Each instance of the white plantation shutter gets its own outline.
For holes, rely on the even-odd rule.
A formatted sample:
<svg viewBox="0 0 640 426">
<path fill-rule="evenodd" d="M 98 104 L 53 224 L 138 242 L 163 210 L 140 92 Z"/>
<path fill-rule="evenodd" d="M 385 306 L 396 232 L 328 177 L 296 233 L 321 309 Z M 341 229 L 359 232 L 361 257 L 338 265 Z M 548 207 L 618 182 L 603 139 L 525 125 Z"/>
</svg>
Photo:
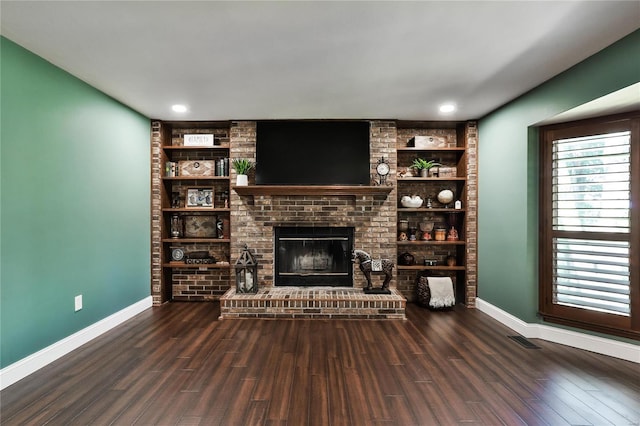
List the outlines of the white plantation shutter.
<svg viewBox="0 0 640 426">
<path fill-rule="evenodd" d="M 625 316 L 630 316 L 630 272 L 631 180 L 630 131 L 584 137 L 554 140 L 552 150 L 552 171 L 553 295 L 553 303 Z"/>
</svg>

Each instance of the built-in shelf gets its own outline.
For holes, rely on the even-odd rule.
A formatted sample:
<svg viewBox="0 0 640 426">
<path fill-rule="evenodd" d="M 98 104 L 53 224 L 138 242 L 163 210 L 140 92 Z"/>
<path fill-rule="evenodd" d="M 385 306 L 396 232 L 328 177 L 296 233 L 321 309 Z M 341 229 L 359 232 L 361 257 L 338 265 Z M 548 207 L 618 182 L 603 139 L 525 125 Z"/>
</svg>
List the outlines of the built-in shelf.
<svg viewBox="0 0 640 426">
<path fill-rule="evenodd" d="M 399 182 L 406 182 L 427 181 L 466 181 L 466 177 L 404 177 L 396 179 Z"/>
<path fill-rule="evenodd" d="M 424 207 L 414 208 L 410 208 L 398 206 L 398 212 L 424 212 L 447 213 L 452 214 L 459 213 L 463 213 L 467 210 L 463 209 L 441 208 L 430 208 Z"/>
<path fill-rule="evenodd" d="M 397 151 L 401 152 L 404 151 L 440 151 L 447 152 L 445 151 L 452 152 L 463 152 L 467 149 L 464 147 L 453 147 L 431 148 L 427 148 L 405 147 L 399 147 L 398 146 Z"/>
<path fill-rule="evenodd" d="M 176 243 L 229 243 L 231 239 L 209 238 L 166 238 L 161 240 L 163 242 Z"/>
<path fill-rule="evenodd" d="M 415 271 L 428 270 L 453 271 L 464 271 L 466 266 L 436 266 L 414 265 L 409 266 L 397 265 L 398 270 L 411 270 Z"/>
<path fill-rule="evenodd" d="M 317 196 L 337 196 L 382 195 L 388 195 L 392 190 L 393 186 L 360 186 L 338 185 L 327 185 L 329 186 L 311 185 L 306 186 L 298 185 L 251 185 L 249 186 L 234 186 L 232 189 L 236 191 L 239 195 L 247 196 L 264 195 L 298 195 L 302 196 L 306 195 Z"/>
<path fill-rule="evenodd" d="M 214 212 L 230 212 L 230 208 L 215 208 L 205 207 L 199 208 L 193 207 L 195 208 L 163 208 L 162 211 L 165 212 L 207 212 L 205 213 Z"/>
<path fill-rule="evenodd" d="M 164 151 L 165 150 L 178 150 L 176 151 L 184 150 L 188 151 L 189 150 L 228 150 L 230 146 L 224 146 L 216 145 L 214 146 L 163 146 Z"/>
<path fill-rule="evenodd" d="M 397 241 L 397 245 L 409 245 L 407 246 L 416 245 L 465 245 L 465 241 L 440 241 L 430 240 L 428 241 Z"/>
<path fill-rule="evenodd" d="M 164 263 L 163 266 L 165 268 L 178 268 L 183 269 L 187 268 L 200 269 L 202 270 L 207 269 L 230 269 L 231 267 L 230 263 L 222 264 L 189 264 L 182 262 L 172 262 L 168 263 Z"/>
<path fill-rule="evenodd" d="M 228 181 L 230 179 L 229 176 L 210 176 L 206 175 L 208 176 L 187 176 L 165 177 L 161 178 L 166 181 L 189 180 L 226 180 Z"/>
</svg>

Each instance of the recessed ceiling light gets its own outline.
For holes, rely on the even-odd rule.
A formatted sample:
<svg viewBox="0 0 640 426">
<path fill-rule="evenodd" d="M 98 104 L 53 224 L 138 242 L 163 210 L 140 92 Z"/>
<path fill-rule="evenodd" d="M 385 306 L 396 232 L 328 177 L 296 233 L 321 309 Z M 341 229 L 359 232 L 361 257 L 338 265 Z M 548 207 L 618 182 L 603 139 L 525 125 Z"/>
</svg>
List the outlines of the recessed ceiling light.
<svg viewBox="0 0 640 426">
<path fill-rule="evenodd" d="M 442 113 L 450 113 L 455 111 L 457 109 L 456 108 L 455 104 L 451 103 L 448 103 L 440 105 L 439 110 Z"/>
<path fill-rule="evenodd" d="M 172 110 L 175 112 L 182 113 L 187 112 L 187 106 L 185 105 L 180 104 L 176 104 L 172 106 Z"/>
</svg>

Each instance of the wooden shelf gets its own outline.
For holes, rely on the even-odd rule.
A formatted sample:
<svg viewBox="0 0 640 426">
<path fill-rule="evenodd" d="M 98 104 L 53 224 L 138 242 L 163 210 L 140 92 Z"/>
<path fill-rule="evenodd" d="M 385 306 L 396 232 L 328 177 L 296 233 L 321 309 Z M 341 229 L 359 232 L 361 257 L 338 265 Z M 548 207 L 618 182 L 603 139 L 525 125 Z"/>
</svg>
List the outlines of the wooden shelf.
<svg viewBox="0 0 640 426">
<path fill-rule="evenodd" d="M 199 208 L 190 207 L 188 208 L 163 208 L 162 211 L 165 212 L 203 212 L 207 213 L 212 212 L 230 212 L 230 208 L 207 208 L 209 207 Z"/>
<path fill-rule="evenodd" d="M 162 179 L 165 181 L 198 180 L 223 180 L 227 181 L 231 178 L 228 176 L 177 176 L 175 177 L 163 177 Z"/>
<path fill-rule="evenodd" d="M 165 150 L 185 151 L 194 150 L 224 150 L 226 151 L 230 148 L 227 146 L 215 145 L 217 146 L 163 146 L 162 148 Z"/>
<path fill-rule="evenodd" d="M 407 246 L 416 245 L 464 245 L 467 243 L 464 241 L 459 240 L 457 241 L 440 241 L 431 240 L 427 241 L 396 241 L 397 245 L 409 245 Z"/>
<path fill-rule="evenodd" d="M 466 177 L 405 177 L 403 178 L 398 178 L 397 181 L 398 183 L 405 182 L 410 182 L 431 181 L 462 181 L 462 182 L 466 181 Z"/>
<path fill-rule="evenodd" d="M 226 243 L 230 243 L 230 239 L 208 238 L 164 238 L 161 242 L 172 243 Z"/>
<path fill-rule="evenodd" d="M 426 148 L 406 147 L 398 147 L 397 150 L 399 152 L 421 152 L 428 151 L 435 152 L 433 151 L 450 152 L 463 152 L 467 149 L 464 147 L 455 147 L 433 148 Z"/>
<path fill-rule="evenodd" d="M 171 262 L 169 263 L 164 263 L 162 268 L 171 268 L 169 269 L 178 268 L 183 269 L 187 268 L 200 269 L 231 269 L 231 264 L 188 264 L 181 262 Z"/>
<path fill-rule="evenodd" d="M 451 271 L 464 271 L 466 266 L 436 266 L 414 265 L 408 266 L 398 265 L 396 269 L 400 270 L 418 271 L 427 270 Z"/>
<path fill-rule="evenodd" d="M 428 212 L 441 213 L 456 214 L 463 213 L 467 210 L 463 209 L 439 208 L 428 208 L 424 207 L 414 208 L 409 208 L 398 206 L 397 209 L 398 212 Z"/>
<path fill-rule="evenodd" d="M 301 186 L 293 185 L 289 186 L 281 185 L 251 185 L 249 186 L 235 186 L 231 188 L 241 195 L 246 195 L 250 196 L 261 195 L 293 195 L 302 196 L 306 195 L 315 196 L 341 196 L 376 195 L 387 195 L 393 190 L 393 186 L 360 186 L 338 185 L 315 185 Z"/>
</svg>

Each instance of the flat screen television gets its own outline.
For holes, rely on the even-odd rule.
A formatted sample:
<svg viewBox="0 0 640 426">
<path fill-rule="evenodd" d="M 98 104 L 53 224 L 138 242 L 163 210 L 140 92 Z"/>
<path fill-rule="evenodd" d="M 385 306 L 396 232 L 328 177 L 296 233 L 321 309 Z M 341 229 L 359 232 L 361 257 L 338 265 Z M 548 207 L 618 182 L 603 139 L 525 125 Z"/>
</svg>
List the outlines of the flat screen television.
<svg viewBox="0 0 640 426">
<path fill-rule="evenodd" d="M 256 184 L 261 185 L 370 185 L 369 122 L 363 121 L 262 121 L 257 123 L 256 146 Z"/>
</svg>

